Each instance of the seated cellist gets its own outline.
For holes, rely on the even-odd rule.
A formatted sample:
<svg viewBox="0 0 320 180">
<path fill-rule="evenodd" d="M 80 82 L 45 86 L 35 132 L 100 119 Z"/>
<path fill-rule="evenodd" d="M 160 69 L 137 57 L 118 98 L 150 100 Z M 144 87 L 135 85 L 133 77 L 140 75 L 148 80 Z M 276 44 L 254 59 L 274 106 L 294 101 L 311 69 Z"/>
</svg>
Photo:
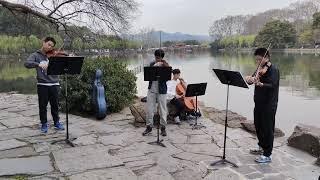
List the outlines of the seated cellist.
<svg viewBox="0 0 320 180">
<path fill-rule="evenodd" d="M 184 95 L 178 95 L 176 89 L 177 86 L 180 82 L 185 89 L 187 85 L 186 83 L 180 76 L 181 73 L 179 69 L 173 69 L 172 72 L 173 75 L 172 80 L 168 81 L 167 82 L 167 99 L 169 102 L 170 103 L 175 106 L 176 110 L 176 112 L 173 116 L 174 120 L 176 124 L 180 124 L 182 122 L 180 121 L 181 113 L 184 111 L 185 107 L 183 100 Z"/>
<path fill-rule="evenodd" d="M 172 72 L 173 76 L 171 81 L 167 81 L 167 97 L 168 103 L 173 104 L 177 110 L 175 114 L 174 115 L 174 121 L 178 124 L 182 123 L 180 121 L 183 116 L 184 118 L 189 115 L 190 118 L 199 117 L 201 116 L 200 109 L 196 109 L 196 102 L 194 97 L 185 97 L 185 95 L 187 88 L 187 84 L 180 76 L 181 73 L 179 69 L 174 69 Z"/>
</svg>

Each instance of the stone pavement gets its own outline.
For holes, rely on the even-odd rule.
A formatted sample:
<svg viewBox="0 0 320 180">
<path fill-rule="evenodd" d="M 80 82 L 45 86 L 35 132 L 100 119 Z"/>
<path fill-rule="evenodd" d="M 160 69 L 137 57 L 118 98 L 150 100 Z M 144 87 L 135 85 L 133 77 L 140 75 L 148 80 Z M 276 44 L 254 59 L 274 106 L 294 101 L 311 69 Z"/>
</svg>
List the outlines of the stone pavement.
<svg viewBox="0 0 320 180">
<path fill-rule="evenodd" d="M 227 159 L 238 164 L 239 168 L 222 165 L 211 167 L 210 163 L 219 159 L 223 152 L 223 139 L 224 127 L 205 118 L 199 119 L 207 128 L 199 130 L 192 130 L 190 125 L 185 122 L 180 126 L 168 124 L 167 129 L 168 136 L 163 138 L 166 148 L 146 144 L 156 139 L 156 130 L 153 131 L 151 136 L 143 137 L 141 134 L 145 129 L 133 127 L 133 117 L 128 107 L 119 113 L 112 114 L 102 121 L 70 115 L 70 138 L 78 138 L 73 141 L 76 147 L 71 147 L 62 141 L 65 137 L 65 132 L 57 132 L 51 127 L 47 135 L 40 135 L 39 128 L 37 97 L 33 95 L 7 94 L 0 94 L 0 179 L 64 179 L 79 180 L 83 179 L 150 180 L 198 180 L 203 179 L 208 180 L 269 179 L 282 180 L 291 179 L 316 180 L 320 174 L 320 167 L 314 165 L 316 158 L 298 150 L 287 146 L 285 137 L 276 139 L 272 163 L 261 165 L 254 163 L 255 156 L 248 154 L 248 148 L 256 145 L 255 137 L 239 128 L 228 128 L 227 139 L 227 148 L 226 155 Z M 64 113 L 60 117 L 64 120 Z"/>
</svg>

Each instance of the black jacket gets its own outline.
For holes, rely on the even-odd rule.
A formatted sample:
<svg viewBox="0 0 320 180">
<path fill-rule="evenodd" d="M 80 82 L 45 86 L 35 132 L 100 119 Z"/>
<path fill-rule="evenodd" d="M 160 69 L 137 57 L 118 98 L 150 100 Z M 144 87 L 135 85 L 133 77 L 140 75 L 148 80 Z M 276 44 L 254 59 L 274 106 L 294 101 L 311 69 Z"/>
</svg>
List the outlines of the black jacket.
<svg viewBox="0 0 320 180">
<path fill-rule="evenodd" d="M 262 87 L 258 86 L 255 86 L 254 96 L 255 108 L 269 108 L 275 110 L 277 109 L 278 100 L 279 88 L 279 82 L 280 76 L 278 68 L 274 65 L 272 64 L 268 69 L 266 73 L 260 77 L 260 81 L 261 83 L 262 81 L 263 85 Z"/>
</svg>

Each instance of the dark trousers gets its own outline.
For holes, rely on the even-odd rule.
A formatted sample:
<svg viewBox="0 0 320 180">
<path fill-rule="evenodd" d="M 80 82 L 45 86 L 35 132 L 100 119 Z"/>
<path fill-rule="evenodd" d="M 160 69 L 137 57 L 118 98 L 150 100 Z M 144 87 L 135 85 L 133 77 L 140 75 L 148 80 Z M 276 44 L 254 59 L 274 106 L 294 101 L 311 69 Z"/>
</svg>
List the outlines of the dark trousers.
<svg viewBox="0 0 320 180">
<path fill-rule="evenodd" d="M 54 124 L 55 124 L 59 121 L 58 104 L 58 98 L 59 90 L 58 92 L 59 86 L 50 86 L 38 85 L 37 88 L 38 97 L 39 109 L 40 120 L 42 124 L 47 123 L 47 106 L 48 102 L 50 102 L 51 110 L 51 114 L 53 118 Z"/>
<path fill-rule="evenodd" d="M 262 148 L 264 152 L 263 155 L 266 156 L 270 156 L 272 153 L 274 137 L 275 122 L 276 108 L 255 108 L 254 111 L 254 123 L 258 139 L 258 145 Z"/>
<path fill-rule="evenodd" d="M 178 116 L 180 116 L 184 109 L 184 102 L 182 102 L 182 100 L 175 98 L 174 98 L 169 102 L 175 106 L 177 111 L 176 112 L 174 115 L 174 118 Z"/>
</svg>

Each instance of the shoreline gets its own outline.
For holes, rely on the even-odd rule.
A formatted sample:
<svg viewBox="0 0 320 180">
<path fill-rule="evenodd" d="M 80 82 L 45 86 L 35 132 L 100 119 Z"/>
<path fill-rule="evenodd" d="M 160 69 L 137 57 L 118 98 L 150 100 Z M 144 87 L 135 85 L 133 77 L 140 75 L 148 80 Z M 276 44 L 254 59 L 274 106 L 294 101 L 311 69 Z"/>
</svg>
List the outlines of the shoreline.
<svg viewBox="0 0 320 180">
<path fill-rule="evenodd" d="M 302 54 L 320 54 L 320 48 L 289 48 L 285 49 L 272 49 L 269 51 L 277 53 L 292 54 Z M 253 53 L 254 49 L 255 48 L 242 48 L 238 49 L 221 49 L 217 51 L 222 52 L 233 52 L 235 51 L 245 53 Z"/>
</svg>

